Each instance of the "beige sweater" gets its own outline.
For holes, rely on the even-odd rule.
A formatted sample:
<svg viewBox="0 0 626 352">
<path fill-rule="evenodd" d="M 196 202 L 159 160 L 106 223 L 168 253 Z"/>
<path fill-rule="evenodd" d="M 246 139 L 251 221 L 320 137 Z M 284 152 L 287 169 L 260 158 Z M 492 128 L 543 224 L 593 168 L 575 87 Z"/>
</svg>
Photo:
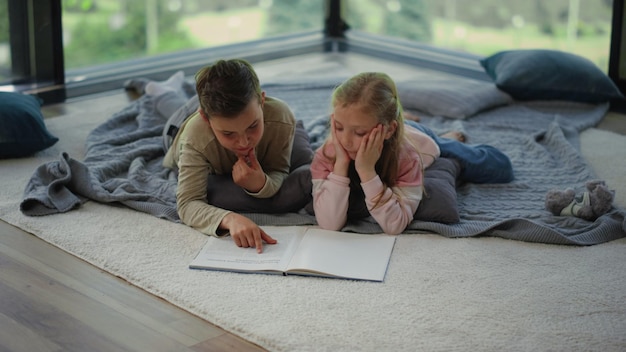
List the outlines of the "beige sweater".
<svg viewBox="0 0 626 352">
<path fill-rule="evenodd" d="M 207 204 L 207 179 L 209 174 L 230 174 L 237 159 L 235 154 L 221 146 L 208 123 L 197 111 L 187 119 L 180 129 L 171 147 L 165 156 L 163 164 L 166 168 L 178 168 L 177 209 L 182 222 L 206 234 L 217 235 L 218 227 L 222 220 L 230 211 Z M 266 175 L 266 185 L 257 193 L 249 193 L 254 197 L 269 198 L 278 191 L 289 172 L 296 122 L 293 114 L 286 103 L 276 98 L 267 97 L 263 106 L 264 122 L 264 134 L 256 148 L 256 156 Z"/>
</svg>

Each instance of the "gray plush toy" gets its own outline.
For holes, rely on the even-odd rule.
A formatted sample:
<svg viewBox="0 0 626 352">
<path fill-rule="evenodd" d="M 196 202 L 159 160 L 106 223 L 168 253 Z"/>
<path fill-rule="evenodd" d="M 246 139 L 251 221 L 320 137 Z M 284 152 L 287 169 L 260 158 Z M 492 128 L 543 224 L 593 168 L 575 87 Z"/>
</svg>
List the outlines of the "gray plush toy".
<svg viewBox="0 0 626 352">
<path fill-rule="evenodd" d="M 570 188 L 563 190 L 551 190 L 546 194 L 545 205 L 546 209 L 554 215 L 569 216 L 575 216 L 586 220 L 593 221 L 610 210 L 615 196 L 615 191 L 608 188 L 604 181 L 600 180 L 593 180 L 586 183 L 586 190 L 581 196 L 576 197 L 574 190 Z"/>
</svg>

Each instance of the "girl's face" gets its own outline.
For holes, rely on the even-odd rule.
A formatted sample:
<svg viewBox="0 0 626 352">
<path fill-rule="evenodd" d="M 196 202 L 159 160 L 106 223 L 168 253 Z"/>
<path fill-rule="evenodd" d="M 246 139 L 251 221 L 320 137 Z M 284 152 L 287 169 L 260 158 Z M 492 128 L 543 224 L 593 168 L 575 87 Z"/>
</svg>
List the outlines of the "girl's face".
<svg viewBox="0 0 626 352">
<path fill-rule="evenodd" d="M 367 114 L 360 104 L 350 104 L 345 106 L 336 106 L 332 115 L 334 121 L 335 135 L 339 142 L 352 160 L 355 160 L 360 145 L 363 138 L 370 133 L 371 130 L 379 124 L 377 118 L 372 114 Z"/>
<path fill-rule="evenodd" d="M 264 117 L 262 108 L 264 103 L 265 94 L 263 91 L 260 103 L 257 99 L 252 99 L 243 111 L 239 115 L 232 117 L 210 116 L 209 122 L 219 143 L 225 148 L 233 152 L 238 156 L 246 156 L 249 152 L 257 146 L 264 133 Z"/>
</svg>

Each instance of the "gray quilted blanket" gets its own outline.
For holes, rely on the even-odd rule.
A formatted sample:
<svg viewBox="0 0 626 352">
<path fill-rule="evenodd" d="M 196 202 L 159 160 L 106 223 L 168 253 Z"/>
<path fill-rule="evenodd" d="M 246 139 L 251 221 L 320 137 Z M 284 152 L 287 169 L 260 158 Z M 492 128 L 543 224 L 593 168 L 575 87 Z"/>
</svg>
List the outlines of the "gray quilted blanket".
<svg viewBox="0 0 626 352">
<path fill-rule="evenodd" d="M 544 207 L 545 194 L 551 189 L 573 188 L 581 191 L 586 181 L 596 178 L 579 151 L 579 132 L 595 125 L 606 115 L 608 104 L 588 105 L 573 103 L 536 101 L 509 105 L 483 112 L 464 120 L 454 120 L 421 115 L 423 122 L 438 133 L 454 129 L 464 131 L 469 137 L 469 143 L 487 143 L 499 148 L 509 156 L 515 169 L 515 180 L 508 184 L 464 184 L 457 189 L 461 222 L 453 225 L 420 221 L 412 222 L 404 233 L 435 233 L 448 237 L 493 236 L 524 241 L 559 244 L 592 245 L 624 237 L 626 233 L 625 213 L 623 209 L 613 209 L 593 222 L 571 217 L 552 216 Z M 37 168 L 26 187 L 20 207 L 23 214 L 37 216 L 69 211 L 89 200 L 106 203 L 116 203 L 172 221 L 179 221 L 175 203 L 176 174 L 160 166 L 163 156 L 161 135 L 165 120 L 156 114 L 150 96 L 143 96 L 112 116 L 104 123 L 92 131 L 86 140 L 87 154 L 81 162 L 63 152 L 59 160 L 44 164 Z M 292 108 L 297 118 L 303 120 L 314 147 L 319 146 L 326 137 L 330 94 L 340 79 L 328 81 L 264 84 L 266 92 L 287 102 Z M 288 214 L 246 214 L 260 225 L 315 225 L 315 218 L 302 211 Z M 376 222 L 366 219 L 346 224 L 344 230 L 365 233 L 381 232 Z"/>
</svg>

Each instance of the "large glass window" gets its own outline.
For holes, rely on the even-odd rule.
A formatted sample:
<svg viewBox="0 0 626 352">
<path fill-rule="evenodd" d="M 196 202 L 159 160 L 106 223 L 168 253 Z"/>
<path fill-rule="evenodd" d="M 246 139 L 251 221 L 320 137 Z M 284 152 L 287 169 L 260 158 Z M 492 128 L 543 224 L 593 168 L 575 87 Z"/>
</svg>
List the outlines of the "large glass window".
<svg viewBox="0 0 626 352">
<path fill-rule="evenodd" d="M 125 0 L 63 0 L 63 33 L 66 70 L 153 56 L 191 49 L 207 48 L 237 43 L 302 31 L 322 30 L 324 23 L 324 1 L 313 0 Z"/>
<path fill-rule="evenodd" d="M 352 29 L 374 34 L 388 35 L 417 41 L 435 46 L 487 56 L 501 50 L 537 48 L 554 49 L 571 52 L 587 58 L 594 62 L 598 67 L 607 72 L 609 61 L 611 30 L 612 0 L 530 0 L 526 1 L 512 0 L 348 0 L 344 14 L 346 21 Z"/>
<path fill-rule="evenodd" d="M 391 37 L 409 41 L 417 50 L 406 55 L 399 52 L 388 53 L 399 60 L 410 60 L 422 54 L 426 60 L 415 60 L 416 64 L 427 61 L 431 52 L 438 55 L 442 50 L 428 50 L 428 46 L 451 49 L 443 69 L 453 70 L 464 67 L 463 57 L 488 56 L 498 51 L 525 48 L 543 48 L 563 50 L 588 58 L 607 73 L 613 43 L 612 78 L 626 72 L 617 56 L 626 46 L 622 45 L 622 21 L 612 23 L 613 7 L 619 15 L 623 12 L 624 0 L 280 0 L 0 0 L 0 89 L 15 89 L 37 93 L 47 91 L 67 90 L 70 96 L 88 94 L 119 86 L 132 75 L 138 74 L 156 79 L 168 76 L 167 70 L 184 69 L 188 74 L 207 61 L 223 55 L 239 55 L 264 60 L 320 50 L 330 50 L 346 48 L 364 52 Z M 348 36 L 356 45 L 341 46 L 341 41 L 326 41 L 323 34 L 339 35 L 344 25 L 334 11 L 339 5 L 343 19 L 358 35 Z M 611 24 L 619 26 L 618 33 L 611 33 Z M 380 40 L 371 40 L 371 33 Z M 373 55 L 380 55 L 374 48 Z"/>
</svg>

